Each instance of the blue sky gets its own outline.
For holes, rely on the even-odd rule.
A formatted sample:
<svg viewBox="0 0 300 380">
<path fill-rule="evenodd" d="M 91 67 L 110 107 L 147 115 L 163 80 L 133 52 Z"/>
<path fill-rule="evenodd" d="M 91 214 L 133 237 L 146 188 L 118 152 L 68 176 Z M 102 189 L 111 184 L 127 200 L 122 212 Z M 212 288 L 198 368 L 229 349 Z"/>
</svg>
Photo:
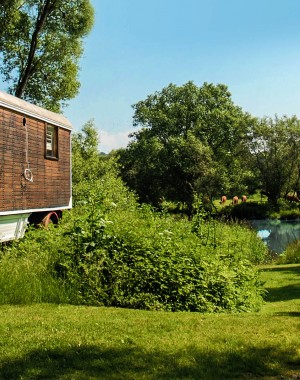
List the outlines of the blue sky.
<svg viewBox="0 0 300 380">
<path fill-rule="evenodd" d="M 171 83 L 181 85 L 192 79 L 196 85 L 202 86 L 203 82 L 223 83 L 228 86 L 235 103 L 255 116 L 294 115 L 300 116 L 300 0 L 123 0 L 92 0 L 96 15 L 95 23 L 92 33 L 86 38 L 80 73 L 81 89 L 77 97 L 70 102 L 64 113 L 73 123 L 75 130 L 79 130 L 87 120 L 93 119 L 100 132 L 100 149 L 107 152 L 114 148 L 127 145 L 127 134 L 133 130 L 132 123 L 133 112 L 131 105 Z"/>
</svg>

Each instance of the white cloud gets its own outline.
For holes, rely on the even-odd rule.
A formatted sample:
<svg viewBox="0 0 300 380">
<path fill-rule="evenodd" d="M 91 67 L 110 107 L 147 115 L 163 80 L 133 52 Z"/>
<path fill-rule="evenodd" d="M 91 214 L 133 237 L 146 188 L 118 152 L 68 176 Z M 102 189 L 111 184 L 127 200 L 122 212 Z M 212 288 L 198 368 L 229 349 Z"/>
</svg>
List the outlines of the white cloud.
<svg viewBox="0 0 300 380">
<path fill-rule="evenodd" d="M 119 132 L 115 133 L 110 133 L 106 131 L 102 130 L 100 130 L 100 137 L 99 148 L 101 152 L 109 153 L 111 150 L 121 148 L 125 148 L 127 145 L 129 141 L 129 137 L 128 136 L 132 131 Z"/>
</svg>

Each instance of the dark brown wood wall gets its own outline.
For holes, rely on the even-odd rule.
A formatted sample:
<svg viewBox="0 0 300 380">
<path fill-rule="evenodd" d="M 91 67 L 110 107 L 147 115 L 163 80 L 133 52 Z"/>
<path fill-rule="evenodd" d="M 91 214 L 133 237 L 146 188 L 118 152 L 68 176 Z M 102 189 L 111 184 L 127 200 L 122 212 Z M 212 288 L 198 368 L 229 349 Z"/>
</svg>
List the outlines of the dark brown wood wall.
<svg viewBox="0 0 300 380">
<path fill-rule="evenodd" d="M 27 167 L 26 158 L 26 129 L 23 125 L 23 119 L 24 115 L 15 113 L 14 111 L 0 107 L 0 211 L 7 211 L 37 209 L 59 208 L 68 206 L 71 194 L 70 161 L 70 131 L 62 128 L 58 128 L 58 150 L 59 160 L 53 160 L 45 158 L 45 122 L 26 116 L 26 124 L 28 132 L 28 154 L 29 168 L 33 175 L 33 182 L 27 181 L 23 175 L 24 171 Z"/>
</svg>

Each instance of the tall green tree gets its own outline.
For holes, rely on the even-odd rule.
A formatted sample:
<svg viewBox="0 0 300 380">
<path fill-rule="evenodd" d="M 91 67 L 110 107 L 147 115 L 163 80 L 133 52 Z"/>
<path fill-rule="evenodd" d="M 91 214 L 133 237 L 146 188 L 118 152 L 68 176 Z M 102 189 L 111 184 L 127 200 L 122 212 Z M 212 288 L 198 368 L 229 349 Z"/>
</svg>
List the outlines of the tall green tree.
<svg viewBox="0 0 300 380">
<path fill-rule="evenodd" d="M 171 84 L 143 100 L 133 105 L 134 112 L 133 121 L 134 126 L 148 129 L 149 136 L 156 136 L 163 142 L 167 143 L 170 136 L 181 136 L 186 138 L 189 130 L 201 141 L 212 149 L 214 154 L 219 157 L 225 158 L 228 153 L 233 153 L 239 144 L 242 138 L 247 134 L 251 117 L 242 111 L 242 109 L 234 104 L 227 86 L 223 84 L 217 84 L 205 83 L 200 87 L 196 86 L 191 80 L 182 86 L 178 86 Z M 133 134 L 138 141 L 140 135 L 139 131 Z"/>
<path fill-rule="evenodd" d="M 210 148 L 197 139 L 194 135 L 189 132 L 185 139 L 179 136 L 171 136 L 168 141 L 168 144 L 164 144 L 155 136 L 147 138 L 140 138 L 139 142 L 130 144 L 129 148 L 124 150 L 119 151 L 122 177 L 126 183 L 138 193 L 140 201 L 150 203 L 158 207 L 163 200 L 168 200 L 176 202 L 183 202 L 190 208 L 193 202 L 193 197 L 200 189 L 207 190 L 209 182 L 214 175 L 215 166 L 212 160 L 212 156 Z"/>
<path fill-rule="evenodd" d="M 245 143 L 245 139 L 251 127 L 252 117 L 244 112 L 234 104 L 227 86 L 220 84 L 216 85 L 205 83 L 200 87 L 196 86 L 192 81 L 180 86 L 171 84 L 134 105 L 133 124 L 140 129 L 131 135 L 133 139 L 126 150 L 120 151 L 121 172 L 124 179 L 129 186 L 135 190 L 143 201 L 147 200 L 156 203 L 159 198 L 185 202 L 191 204 L 194 193 L 204 193 L 210 196 L 216 195 L 233 190 L 241 185 L 233 182 L 239 177 L 242 181 L 242 176 L 237 174 L 244 170 L 242 161 L 248 148 Z"/>
<path fill-rule="evenodd" d="M 250 150 L 254 159 L 253 164 L 260 182 L 260 187 L 270 200 L 276 203 L 279 198 L 286 195 L 289 192 L 299 192 L 300 184 L 300 121 L 295 116 L 291 117 L 284 116 L 280 118 L 276 115 L 274 119 L 270 118 L 264 118 L 258 121 L 249 136 L 250 140 Z"/>
<path fill-rule="evenodd" d="M 0 72 L 8 87 L 8 91 L 16 96 L 33 102 L 54 111 L 60 111 L 62 104 L 76 95 L 79 89 L 80 84 L 78 80 L 79 60 L 83 51 L 83 40 L 91 30 L 94 19 L 94 13 L 93 8 L 89 0 L 74 0 L 70 1 L 60 0 L 2 0 L 0 4 Z"/>
<path fill-rule="evenodd" d="M 105 170 L 104 159 L 100 154 L 98 150 L 99 138 L 98 132 L 93 119 L 89 121 L 85 123 L 81 130 L 82 131 L 72 133 L 72 180 L 73 202 L 75 206 L 79 203 L 84 202 L 90 192 L 90 190 L 98 179 L 104 174 Z"/>
<path fill-rule="evenodd" d="M 82 128 L 80 132 L 76 132 L 72 134 L 72 165 L 73 163 L 72 178 L 74 184 L 79 183 L 85 179 L 92 179 L 97 176 L 97 169 L 94 169 L 97 165 L 99 158 L 98 146 L 99 142 L 99 138 L 97 130 L 95 125 L 94 120 L 88 120 Z"/>
</svg>

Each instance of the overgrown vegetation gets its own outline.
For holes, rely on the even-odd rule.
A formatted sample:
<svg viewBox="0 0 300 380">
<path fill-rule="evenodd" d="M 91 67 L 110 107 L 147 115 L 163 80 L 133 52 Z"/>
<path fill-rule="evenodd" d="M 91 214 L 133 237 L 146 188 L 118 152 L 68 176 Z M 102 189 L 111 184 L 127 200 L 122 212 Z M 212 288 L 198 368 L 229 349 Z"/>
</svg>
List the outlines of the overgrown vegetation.
<svg viewBox="0 0 300 380">
<path fill-rule="evenodd" d="M 264 261 L 267 247 L 246 226 L 221 223 L 209 218 L 201 202 L 197 203 L 193 220 L 173 217 L 163 211 L 159 213 L 146 205 L 140 206 L 133 193 L 126 188 L 118 176 L 114 160 L 101 157 L 97 152 L 97 140 L 92 123 L 88 123 L 80 134 L 75 134 L 73 144 L 74 210 L 67 214 L 57 228 L 49 231 L 33 230 L 26 235 L 25 239 L 6 248 L 2 252 L 0 264 L 2 303 L 65 302 L 92 305 L 100 305 L 162 310 L 217 311 L 233 311 L 258 310 L 262 300 L 262 292 L 255 265 Z M 12 280 L 7 286 L 8 274 Z M 26 280 L 26 286 L 21 285 Z"/>
<path fill-rule="evenodd" d="M 34 230 L 30 231 L 23 240 L 4 250 L 0 266 L 2 303 L 59 302 L 67 302 L 81 304 L 115 306 L 146 309 L 204 311 L 231 311 L 258 310 L 262 300 L 260 284 L 253 263 L 262 262 L 264 258 L 265 247 L 253 232 L 242 226 L 231 226 L 212 221 L 200 221 L 198 214 L 192 223 L 186 219 L 176 220 L 168 215 L 155 213 L 148 207 L 139 207 L 134 198 L 122 185 L 120 180 L 106 176 L 94 186 L 87 203 L 65 217 L 59 227 L 50 231 Z M 113 181 L 119 185 L 117 198 L 115 197 L 111 185 Z"/>
<path fill-rule="evenodd" d="M 278 261 L 279 264 L 300 264 L 300 240 L 298 240 L 288 245 L 285 251 L 279 256 Z"/>
<path fill-rule="evenodd" d="M 241 310 L 257 308 L 260 302 L 260 289 L 255 271 L 251 261 L 263 260 L 265 249 L 260 241 L 249 231 L 239 228 L 245 239 L 232 238 L 224 239 L 223 234 L 230 233 L 232 228 L 210 223 L 202 224 L 198 227 L 199 236 L 191 231 L 191 223 L 186 220 L 175 221 L 168 216 L 155 214 L 151 209 L 143 207 L 124 211 L 115 204 L 114 209 L 98 214 L 97 221 L 92 222 L 89 214 L 82 215 L 68 234 L 70 250 L 66 250 L 60 265 L 80 295 L 80 303 L 150 309 L 204 311 Z"/>
</svg>

